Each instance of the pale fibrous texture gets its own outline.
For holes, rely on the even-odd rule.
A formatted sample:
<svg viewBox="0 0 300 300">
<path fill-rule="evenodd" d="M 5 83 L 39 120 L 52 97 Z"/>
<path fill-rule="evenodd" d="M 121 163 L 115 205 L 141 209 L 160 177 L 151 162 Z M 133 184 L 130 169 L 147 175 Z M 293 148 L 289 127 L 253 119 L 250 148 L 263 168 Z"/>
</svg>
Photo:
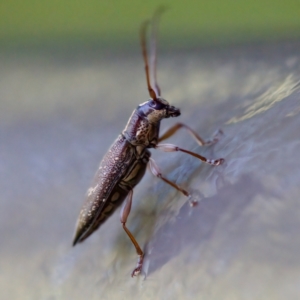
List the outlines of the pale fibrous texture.
<svg viewBox="0 0 300 300">
<path fill-rule="evenodd" d="M 224 133 L 216 144 L 202 148 L 182 129 L 166 143 L 172 143 L 211 158 L 225 157 L 224 165 L 212 167 L 182 153 L 167 153 L 150 150 L 163 175 L 189 191 L 199 204 L 191 209 L 186 197 L 148 172 L 134 190 L 131 213 L 126 223 L 145 252 L 143 272 L 138 279 L 129 277 L 137 258 L 134 248 L 121 226 L 119 209 L 83 243 L 72 248 L 72 232 L 87 190 L 92 193 L 97 185 L 90 184 L 102 158 L 124 128 L 134 108 L 148 100 L 141 57 L 131 53 L 114 56 L 102 54 L 98 48 L 92 55 L 67 53 L 63 56 L 52 54 L 1 54 L 0 83 L 0 137 L 0 182 L 1 198 L 0 209 L 1 255 L 0 299 L 57 299 L 61 300 L 150 299 L 261 300 L 300 299 L 300 240 L 299 236 L 300 220 L 299 184 L 300 180 L 299 142 L 300 114 L 300 43 L 285 43 L 279 44 L 202 49 L 172 53 L 171 49 L 159 56 L 158 77 L 165 99 L 182 110 L 179 118 L 162 120 L 161 127 L 162 134 L 177 121 L 186 123 L 205 139 L 211 138 L 216 130 L 221 129 Z"/>
</svg>

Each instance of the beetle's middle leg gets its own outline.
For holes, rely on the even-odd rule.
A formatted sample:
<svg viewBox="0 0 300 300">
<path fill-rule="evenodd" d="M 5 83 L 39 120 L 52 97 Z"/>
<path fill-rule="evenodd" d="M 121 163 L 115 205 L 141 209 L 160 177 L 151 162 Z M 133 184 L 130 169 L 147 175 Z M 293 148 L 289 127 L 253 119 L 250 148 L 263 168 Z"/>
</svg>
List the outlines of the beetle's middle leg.
<svg viewBox="0 0 300 300">
<path fill-rule="evenodd" d="M 122 224 L 123 228 L 129 237 L 136 249 L 136 251 L 139 257 L 138 260 L 136 267 L 131 274 L 132 277 L 137 275 L 141 272 L 143 262 L 144 254 L 135 238 L 126 226 L 127 219 L 131 209 L 133 190 L 130 190 L 127 197 L 121 210 L 120 216 L 120 220 Z"/>
<path fill-rule="evenodd" d="M 184 149 L 172 144 L 159 144 L 155 146 L 155 149 L 161 150 L 165 152 L 171 152 L 180 151 L 188 154 L 197 158 L 206 163 L 217 166 L 223 163 L 224 161 L 224 159 L 223 158 L 215 159 L 209 159 L 203 156 L 191 151 Z"/>
<path fill-rule="evenodd" d="M 182 123 L 177 123 L 170 128 L 160 137 L 159 136 L 158 142 L 160 142 L 170 137 L 176 133 L 180 128 L 185 128 L 188 132 L 196 141 L 200 146 L 205 146 L 210 145 L 216 143 L 219 139 L 220 136 L 223 132 L 220 130 L 218 130 L 211 140 L 208 140 L 206 141 L 199 136 L 194 130 L 187 125 Z"/>
<path fill-rule="evenodd" d="M 184 196 L 188 197 L 189 201 L 191 206 L 195 206 L 196 204 L 197 203 L 193 200 L 191 200 L 191 195 L 184 189 L 179 186 L 173 182 L 164 177 L 161 172 L 158 166 L 154 160 L 155 159 L 150 158 L 149 161 L 148 167 L 153 175 L 161 179 L 165 182 L 173 187 L 177 190 L 181 192 Z"/>
</svg>

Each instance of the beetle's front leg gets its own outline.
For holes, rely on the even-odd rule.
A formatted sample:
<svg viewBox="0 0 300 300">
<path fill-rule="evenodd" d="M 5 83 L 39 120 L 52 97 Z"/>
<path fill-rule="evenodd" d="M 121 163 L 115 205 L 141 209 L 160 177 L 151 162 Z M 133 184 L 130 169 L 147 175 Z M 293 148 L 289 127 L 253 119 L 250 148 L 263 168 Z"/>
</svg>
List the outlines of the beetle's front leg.
<svg viewBox="0 0 300 300">
<path fill-rule="evenodd" d="M 138 275 L 141 271 L 143 263 L 144 254 L 135 238 L 126 226 L 127 219 L 131 209 L 133 190 L 130 190 L 127 197 L 121 210 L 120 216 L 120 220 L 122 224 L 123 228 L 129 237 L 136 249 L 136 251 L 139 257 L 138 260 L 136 267 L 131 274 L 132 277 Z"/>
<path fill-rule="evenodd" d="M 159 144 L 155 146 L 155 149 L 161 150 L 165 152 L 173 152 L 180 151 L 186 153 L 195 157 L 206 163 L 217 166 L 218 165 L 222 164 L 224 161 L 224 159 L 223 158 L 217 159 L 209 159 L 196 153 L 190 151 L 179 147 L 175 145 L 171 144 Z"/>
<path fill-rule="evenodd" d="M 182 123 L 177 123 L 174 125 L 165 132 L 158 140 L 158 142 L 160 142 L 170 137 L 176 133 L 179 129 L 184 128 L 188 131 L 188 132 L 196 141 L 200 146 L 207 146 L 215 143 L 219 140 L 220 136 L 224 133 L 220 130 L 218 130 L 214 135 L 212 139 L 206 141 L 199 136 L 194 130 L 187 125 Z"/>
</svg>

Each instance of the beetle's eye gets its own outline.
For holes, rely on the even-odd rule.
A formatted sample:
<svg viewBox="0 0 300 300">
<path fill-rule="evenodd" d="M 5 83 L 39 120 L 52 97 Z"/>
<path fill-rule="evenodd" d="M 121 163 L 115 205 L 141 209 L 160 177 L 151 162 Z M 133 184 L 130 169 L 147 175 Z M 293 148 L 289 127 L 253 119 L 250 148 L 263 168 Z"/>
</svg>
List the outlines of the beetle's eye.
<svg viewBox="0 0 300 300">
<path fill-rule="evenodd" d="M 150 106 L 151 107 L 155 109 L 156 110 L 160 110 L 165 108 L 165 105 L 159 101 L 151 100 L 149 104 Z"/>
<path fill-rule="evenodd" d="M 151 108 L 152 107 L 155 108 L 156 106 L 156 101 L 152 100 L 151 100 L 149 104 Z"/>
</svg>

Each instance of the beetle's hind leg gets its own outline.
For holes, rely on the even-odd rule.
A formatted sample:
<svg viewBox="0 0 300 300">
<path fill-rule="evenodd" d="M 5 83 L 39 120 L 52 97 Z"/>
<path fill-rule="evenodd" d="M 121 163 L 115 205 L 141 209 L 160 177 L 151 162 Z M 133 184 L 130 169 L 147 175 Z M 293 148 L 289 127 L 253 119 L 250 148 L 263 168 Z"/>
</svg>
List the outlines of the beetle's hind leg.
<svg viewBox="0 0 300 300">
<path fill-rule="evenodd" d="M 128 236 L 135 247 L 138 255 L 138 261 L 135 269 L 132 271 L 131 276 L 133 277 L 139 274 L 141 271 L 143 263 L 144 254 L 135 238 L 126 226 L 127 219 L 129 215 L 131 208 L 133 192 L 133 190 L 130 190 L 127 197 L 121 210 L 120 216 L 120 220 L 122 224 L 123 228 Z"/>
<path fill-rule="evenodd" d="M 148 166 L 152 174 L 157 177 L 161 179 L 165 182 L 170 185 L 174 188 L 179 191 L 185 196 L 188 198 L 191 206 L 195 206 L 197 205 L 197 201 L 191 199 L 191 197 L 190 193 L 173 182 L 164 177 L 161 172 L 158 166 L 155 161 L 151 158 L 149 160 L 149 164 Z"/>
<path fill-rule="evenodd" d="M 215 143 L 219 140 L 221 135 L 223 134 L 222 130 L 218 130 L 214 135 L 212 139 L 206 141 L 199 136 L 194 130 L 187 125 L 182 123 L 176 123 L 176 124 L 167 130 L 158 140 L 158 142 L 160 142 L 170 137 L 176 133 L 180 128 L 185 128 L 188 132 L 195 140 L 200 146 L 206 146 L 211 145 Z"/>
</svg>

